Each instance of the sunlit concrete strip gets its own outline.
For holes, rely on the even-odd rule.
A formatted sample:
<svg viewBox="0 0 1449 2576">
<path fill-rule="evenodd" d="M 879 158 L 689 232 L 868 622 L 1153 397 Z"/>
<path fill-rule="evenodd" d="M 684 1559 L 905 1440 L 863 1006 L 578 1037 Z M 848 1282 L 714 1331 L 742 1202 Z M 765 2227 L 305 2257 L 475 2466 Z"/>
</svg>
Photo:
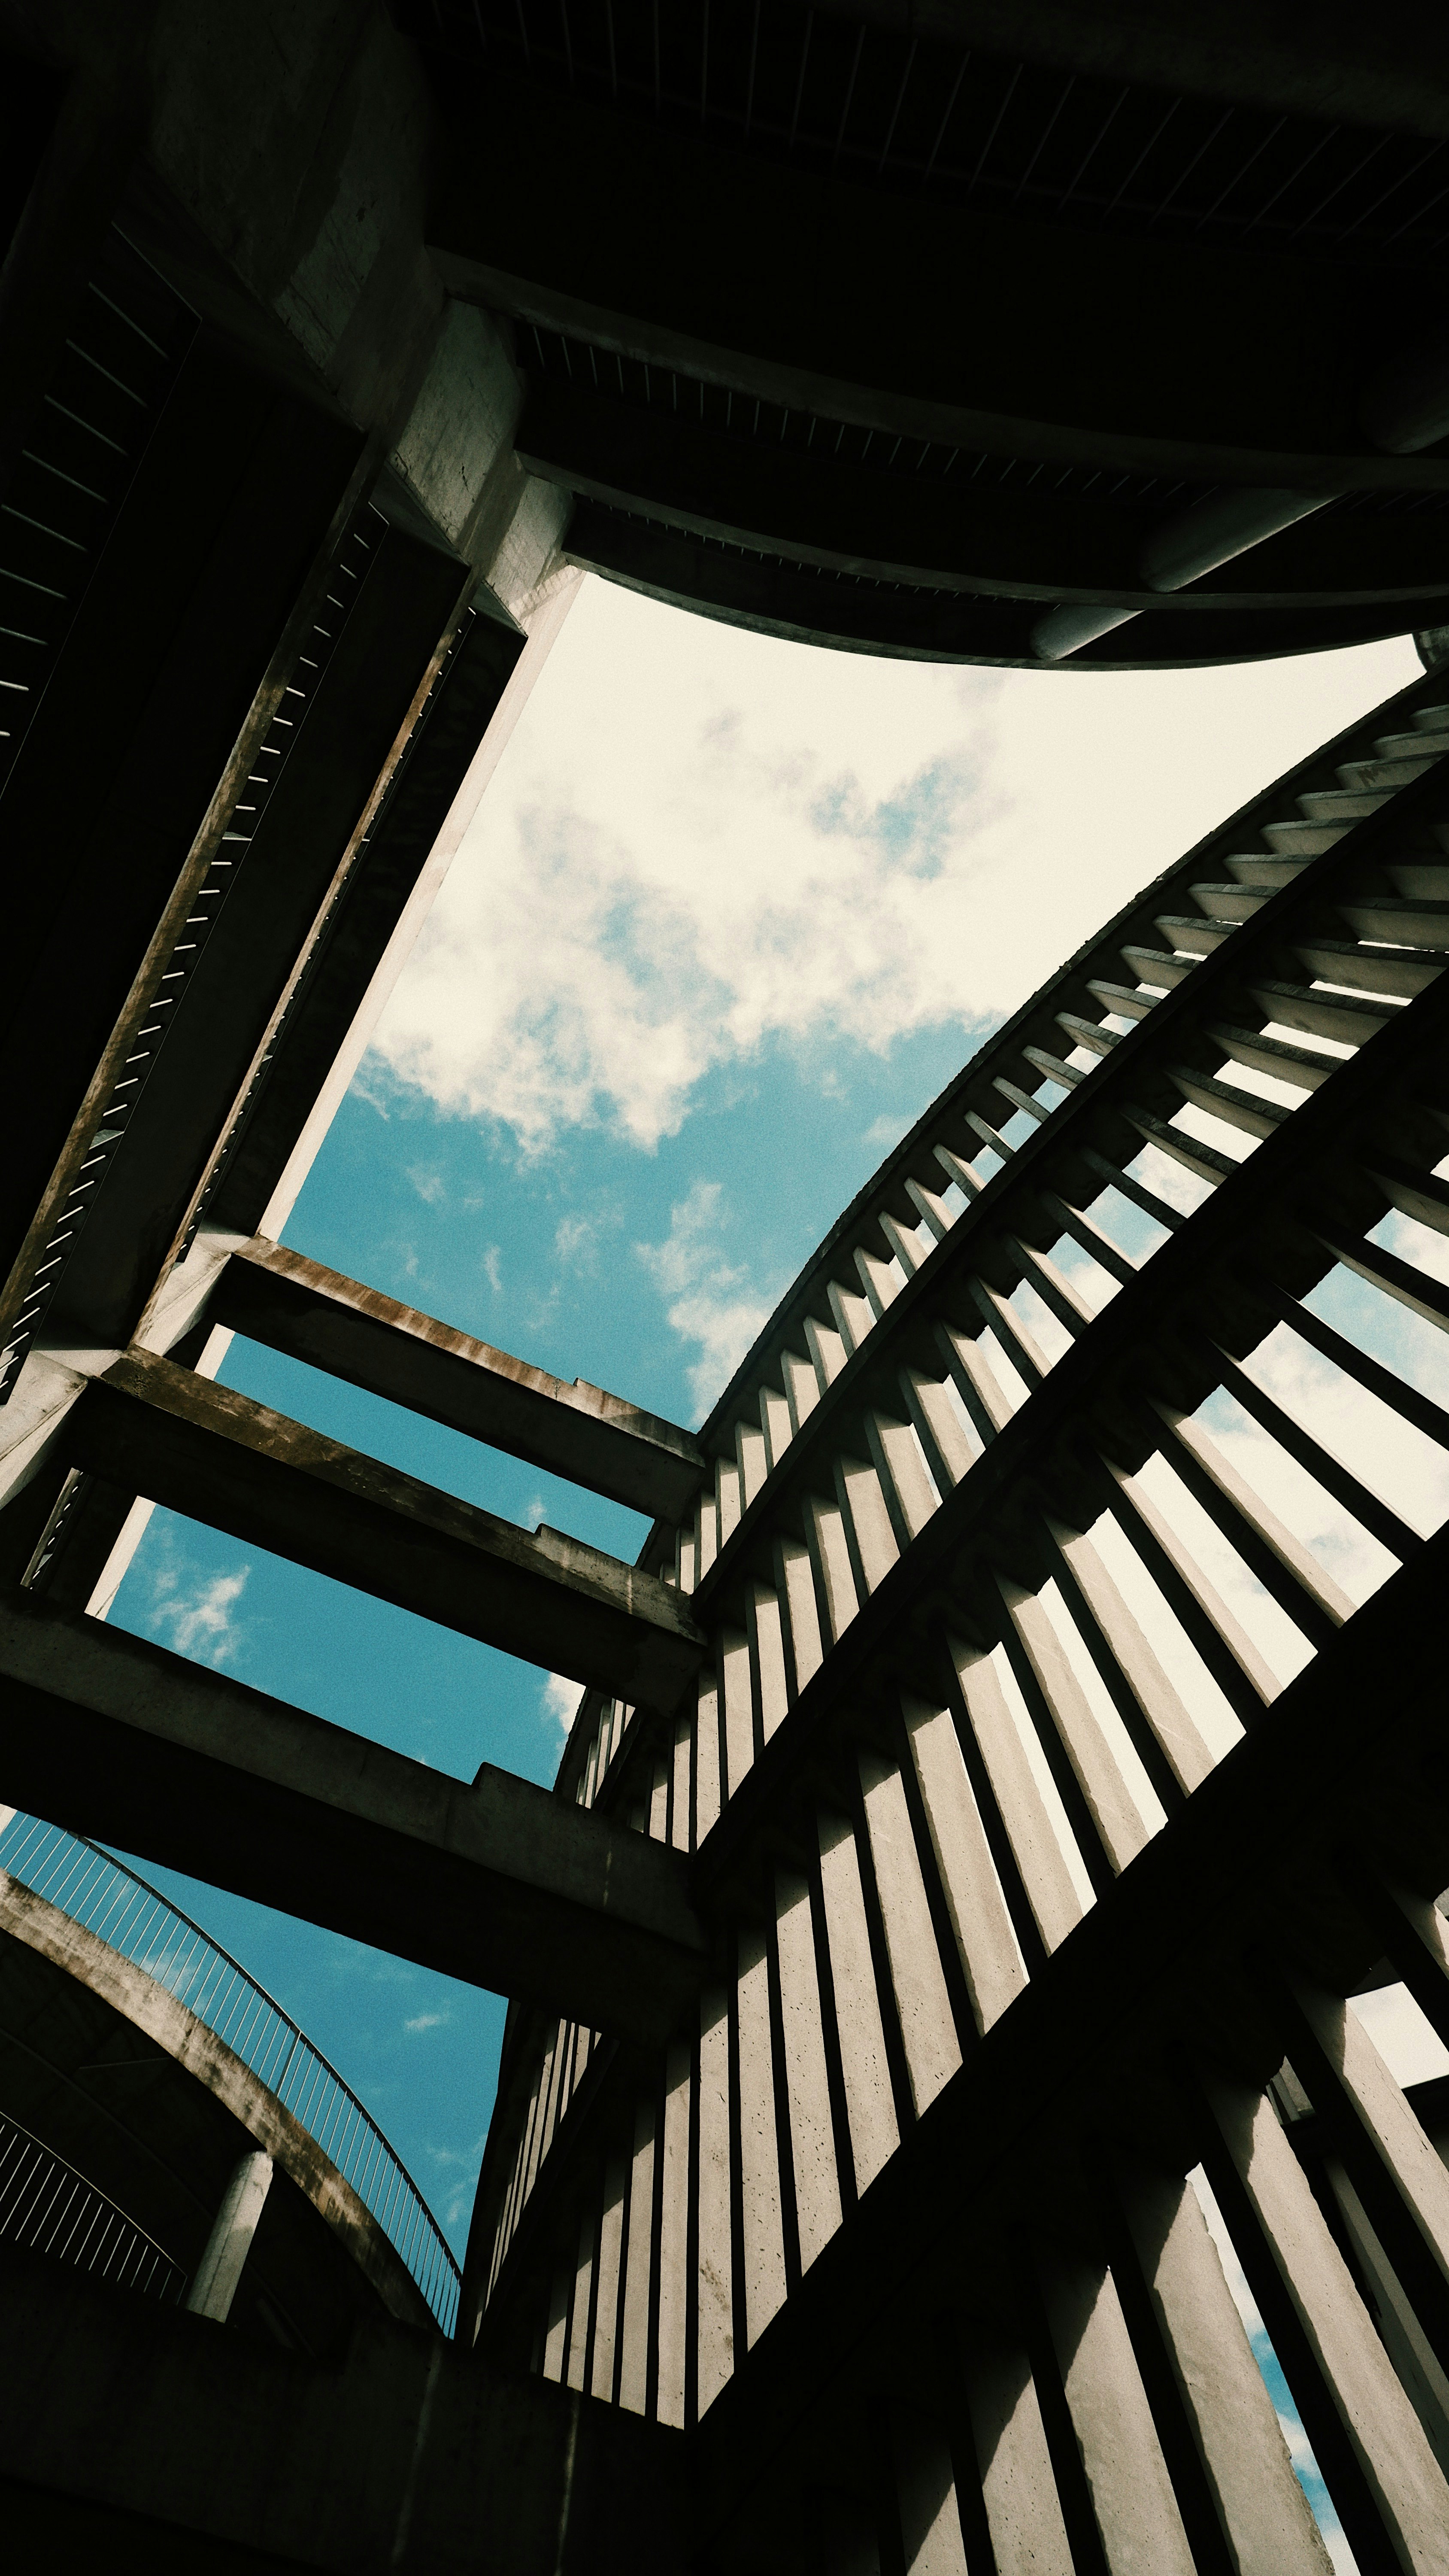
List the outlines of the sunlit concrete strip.
<svg viewBox="0 0 1449 2576">
<path fill-rule="evenodd" d="M 225 1266 L 207 1311 L 213 1321 L 652 1516 L 683 1517 L 704 1474 L 704 1460 L 688 1432 L 581 1379 L 568 1383 L 292 1251 L 259 1238 L 237 1248 Z"/>
<path fill-rule="evenodd" d="M 218 2034 L 141 1967 L 8 1872 L 0 1871 L 0 1931 L 43 1957 L 101 1998 L 219 2102 L 257 2143 L 257 2151 L 295 2184 L 343 2243 L 394 2318 L 411 2325 L 432 2326 L 426 2300 L 403 2259 L 353 2188 L 308 2130 Z M 242 2266 L 237 2262 L 226 2293 L 228 2307 Z M 201 2286 L 202 2295 L 222 2285 L 213 2279 Z M 200 2271 L 187 2304 L 196 2305 Z M 198 2313 L 217 2316 L 215 2305 L 198 2307 Z"/>
<path fill-rule="evenodd" d="M 474 1984 L 540 2003 L 597 2028 L 653 2043 L 671 2032 L 699 1989 L 704 1939 L 686 1893 L 686 1863 L 674 1851 L 488 1764 L 470 1785 L 104 1624 L 13 1598 L 0 1602 L 0 1774 L 8 1796 L 39 1815 Z"/>
<path fill-rule="evenodd" d="M 55 1435 L 69 1462 L 240 1538 L 549 1669 L 665 1712 L 675 1708 L 699 1664 L 703 1641 L 674 1588 L 560 1532 L 528 1532 L 166 1361 L 135 1349 L 106 1358 Z"/>
</svg>

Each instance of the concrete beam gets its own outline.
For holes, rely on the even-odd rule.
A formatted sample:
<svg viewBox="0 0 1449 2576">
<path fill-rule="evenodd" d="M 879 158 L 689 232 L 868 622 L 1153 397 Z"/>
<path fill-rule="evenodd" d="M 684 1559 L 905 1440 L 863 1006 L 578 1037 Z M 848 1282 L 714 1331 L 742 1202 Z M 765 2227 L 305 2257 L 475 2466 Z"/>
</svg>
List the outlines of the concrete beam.
<svg viewBox="0 0 1449 2576">
<path fill-rule="evenodd" d="M 49 1819 L 406 1958 L 648 2045 L 664 2040 L 696 1994 L 705 1965 L 704 1938 L 686 1893 L 686 1865 L 675 1852 L 486 1763 L 471 1786 L 101 1623 L 11 1596 L 0 1600 L 0 1773 L 13 1800 Z"/>
<path fill-rule="evenodd" d="M 250 376 L 221 350 L 195 342 L 171 389 L 6 786 L 7 836 L 18 866 L 9 947 L 17 965 L 0 1000 L 0 1066 L 10 1095 L 27 1101 L 0 1179 L 0 1338 L 23 1308 L 36 1272 L 185 927 L 256 749 L 278 704 L 331 558 L 335 521 L 349 515 L 361 443 L 345 426 Z M 66 811 L 64 847 L 50 867 L 37 862 Z M 164 734 L 170 748 L 159 782 L 156 745 Z"/>
<path fill-rule="evenodd" d="M 517 434 L 518 452 L 531 471 L 583 497 L 635 512 L 697 535 L 778 551 L 808 565 L 882 580 L 1061 602 L 1082 596 L 1146 608 L 1161 607 L 1163 586 L 1146 585 L 1138 559 L 1153 516 L 1054 488 L 1055 477 L 999 483 L 1000 463 L 981 476 L 883 472 L 833 454 L 827 441 L 808 449 L 701 424 L 682 388 L 678 410 L 621 398 L 607 390 L 612 369 L 606 356 L 600 369 L 606 390 L 534 375 Z M 1349 513 L 1305 523 L 1255 547 L 1250 566 L 1235 560 L 1193 589 L 1196 607 L 1348 605 L 1441 592 L 1449 585 L 1449 532 L 1435 519 Z"/>
<path fill-rule="evenodd" d="M 1042 669 L 1031 636 L 1040 614 L 1024 600 L 1004 596 L 841 579 L 778 555 L 707 546 L 683 530 L 588 500 L 578 501 L 564 543 L 570 561 L 653 597 L 750 629 L 844 649 L 916 659 Z M 1156 607 L 1088 647 L 1062 668 L 1188 668 L 1367 642 L 1401 632 L 1406 611 L 1397 606 L 1209 609 L 1158 600 Z"/>
<path fill-rule="evenodd" d="M 336 632 L 331 646 L 309 638 L 324 667 L 311 675 L 300 659 L 283 705 L 293 716 L 267 736 L 284 747 L 272 785 L 266 759 L 255 762 L 266 783 L 246 786 L 230 820 L 235 867 L 182 936 L 196 945 L 170 962 L 186 969 L 153 1058 L 138 1057 L 141 1078 L 104 1182 L 62 1268 L 51 1324 L 80 1337 L 121 1344 L 130 1338 L 170 1247 L 185 1231 L 192 1199 L 258 1075 L 287 1003 L 317 948 L 347 934 L 359 837 L 373 789 L 399 755 L 468 571 L 460 560 L 373 506 L 363 520 L 367 553 L 344 552 L 331 584 L 342 600 L 321 619 Z M 363 917 L 359 935 L 374 956 L 391 924 Z"/>
<path fill-rule="evenodd" d="M 678 1519 L 689 1508 L 704 1472 L 704 1460 L 689 1433 L 580 1379 L 569 1384 L 297 1253 L 259 1238 L 238 1248 L 224 1270 L 208 1307 L 208 1319 L 643 1512 Z"/>
<path fill-rule="evenodd" d="M 339 1101 L 398 969 L 397 947 L 411 948 L 428 903 L 441 883 L 511 720 L 548 648 L 515 628 L 480 587 L 458 642 L 417 725 L 348 877 L 345 900 L 313 950 L 305 982 L 292 998 L 240 1137 L 232 1142 L 210 1215 L 248 1235 L 263 1225 L 282 1173 L 290 1169 L 293 1198 L 308 1165 L 301 1141 Z M 339 1058 L 346 1057 L 346 1078 L 339 1080 Z"/>
<path fill-rule="evenodd" d="M 100 1357 L 101 1367 L 52 1435 L 70 1463 L 312 1569 L 546 1668 L 658 1710 L 674 1709 L 697 1667 L 705 1644 L 675 1589 L 572 1538 L 545 1528 L 531 1536 L 501 1518 L 380 1463 L 169 1361 L 135 1350 Z"/>
</svg>

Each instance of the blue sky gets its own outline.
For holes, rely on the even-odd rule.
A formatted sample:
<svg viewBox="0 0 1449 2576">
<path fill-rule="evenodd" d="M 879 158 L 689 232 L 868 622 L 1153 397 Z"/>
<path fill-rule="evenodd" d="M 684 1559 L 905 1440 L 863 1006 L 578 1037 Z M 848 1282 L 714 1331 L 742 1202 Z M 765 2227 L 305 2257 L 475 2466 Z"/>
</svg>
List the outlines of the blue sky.
<svg viewBox="0 0 1449 2576">
<path fill-rule="evenodd" d="M 1142 882 L 1303 752 L 1417 673 L 1409 641 L 1291 664 L 1163 677 L 987 674 L 816 652 L 693 620 L 587 581 L 465 840 L 449 882 L 284 1231 L 296 1247 L 567 1377 L 583 1375 L 681 1421 L 696 1422 L 825 1227 L 981 1037 Z M 572 1699 L 530 1668 L 162 1512 L 156 1514 L 117 1599 L 115 1621 L 462 1777 L 486 1758 L 542 1781 L 552 1777 Z M 173 1875 L 147 1870 L 270 1987 L 369 2104 L 461 2249 L 496 2072 L 501 2002 Z M 638 1517 L 240 1342 L 222 1368 L 224 1382 L 531 1527 L 541 1518 L 628 1557 L 644 1535 Z"/>
</svg>

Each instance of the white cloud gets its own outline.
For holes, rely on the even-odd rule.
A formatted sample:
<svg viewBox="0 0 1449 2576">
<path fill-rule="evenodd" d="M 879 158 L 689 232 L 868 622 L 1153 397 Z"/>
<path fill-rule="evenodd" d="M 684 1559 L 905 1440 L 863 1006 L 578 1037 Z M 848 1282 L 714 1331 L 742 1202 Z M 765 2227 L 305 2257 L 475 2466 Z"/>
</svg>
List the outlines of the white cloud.
<svg viewBox="0 0 1449 2576">
<path fill-rule="evenodd" d="M 419 1196 L 429 1205 L 441 1204 L 446 1195 L 446 1185 L 441 1175 L 437 1172 L 418 1167 L 409 1168 L 407 1178 Z"/>
<path fill-rule="evenodd" d="M 561 1218 L 555 1232 L 555 1253 L 559 1260 L 581 1267 L 591 1266 L 597 1243 L 597 1227 L 595 1222 L 587 1217 L 578 1216 Z"/>
<path fill-rule="evenodd" d="M 431 2147 L 426 2151 L 437 2168 L 446 2193 L 442 2214 L 444 2228 L 453 2229 L 471 2212 L 487 2133 L 479 2137 L 471 2148 L 462 2150 Z"/>
<path fill-rule="evenodd" d="M 541 1700 L 544 1718 L 557 1728 L 562 1739 L 566 1741 L 573 1724 L 582 1695 L 581 1687 L 576 1680 L 551 1672 L 542 1683 Z"/>
<path fill-rule="evenodd" d="M 425 2012 L 404 2020 L 403 2029 L 407 2034 L 417 2034 L 442 2026 L 450 2016 L 440 2012 Z"/>
<path fill-rule="evenodd" d="M 670 1298 L 666 1319 L 679 1337 L 700 1347 L 701 1356 L 689 1371 L 691 1394 L 702 1417 L 759 1334 L 771 1307 L 746 1287 L 746 1273 L 722 1258 L 716 1238 L 724 1217 L 721 1183 L 697 1180 L 685 1199 L 672 1207 L 669 1233 L 660 1244 L 637 1244 L 634 1249 L 664 1295 Z"/>
<path fill-rule="evenodd" d="M 249 1565 L 230 1573 L 187 1582 L 174 1562 L 164 1560 L 152 1580 L 151 1633 L 159 1635 L 179 1654 L 217 1667 L 231 1659 L 241 1641 L 233 1613 L 250 1577 Z"/>
<path fill-rule="evenodd" d="M 1247 795 L 1418 668 L 1407 640 L 1304 661 L 1183 674 L 998 673 L 822 652 L 690 618 L 596 580 L 586 582 L 381 1024 L 365 1082 L 372 1097 L 391 1075 L 452 1113 L 501 1122 L 532 1153 L 569 1125 L 602 1123 L 647 1149 L 678 1127 L 704 1074 L 773 1040 L 809 1045 L 839 1034 L 883 1053 L 904 1033 L 950 1019 L 978 1032 L 1032 990 L 1109 913 Z"/>
<path fill-rule="evenodd" d="M 488 1246 L 482 1260 L 482 1267 L 491 1287 L 496 1294 L 502 1292 L 501 1264 L 501 1249 L 497 1244 Z"/>
</svg>

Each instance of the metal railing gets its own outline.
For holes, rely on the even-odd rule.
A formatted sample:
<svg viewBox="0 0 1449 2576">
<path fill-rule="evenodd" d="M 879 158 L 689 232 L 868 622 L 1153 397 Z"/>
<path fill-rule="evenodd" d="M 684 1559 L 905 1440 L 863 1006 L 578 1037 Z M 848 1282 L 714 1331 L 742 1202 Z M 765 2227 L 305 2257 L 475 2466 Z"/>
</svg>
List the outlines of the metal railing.
<svg viewBox="0 0 1449 2576">
<path fill-rule="evenodd" d="M 185 2289 L 187 2275 L 183 2268 L 98 2188 L 60 2156 L 6 2114 L 0 2113 L 0 2239 L 72 2264 L 116 2285 L 174 2303 Z"/>
<path fill-rule="evenodd" d="M 313 2137 L 371 2214 L 404 2262 L 444 2333 L 451 2334 L 458 2313 L 459 2268 L 421 2192 L 357 2096 L 292 2019 L 237 1961 L 166 1898 L 105 1851 L 70 1832 L 18 1813 L 0 1827 L 0 1867 L 136 1965 L 212 2030 Z"/>
</svg>

